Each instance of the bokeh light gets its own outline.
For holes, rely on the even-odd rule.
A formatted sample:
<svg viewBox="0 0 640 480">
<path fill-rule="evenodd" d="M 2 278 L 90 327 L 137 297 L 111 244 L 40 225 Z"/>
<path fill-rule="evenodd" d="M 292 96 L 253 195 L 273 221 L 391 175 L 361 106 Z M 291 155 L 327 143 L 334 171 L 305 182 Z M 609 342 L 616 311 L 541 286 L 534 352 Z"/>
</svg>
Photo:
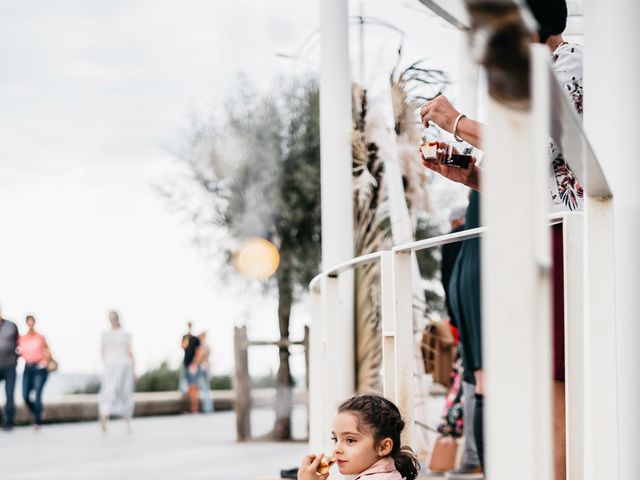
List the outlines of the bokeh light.
<svg viewBox="0 0 640 480">
<path fill-rule="evenodd" d="M 236 253 L 234 260 L 235 266 L 239 272 L 248 277 L 260 280 L 266 279 L 273 275 L 277 270 L 280 262 L 280 255 L 276 245 L 265 239 L 256 237 L 252 237 L 243 242 Z"/>
</svg>

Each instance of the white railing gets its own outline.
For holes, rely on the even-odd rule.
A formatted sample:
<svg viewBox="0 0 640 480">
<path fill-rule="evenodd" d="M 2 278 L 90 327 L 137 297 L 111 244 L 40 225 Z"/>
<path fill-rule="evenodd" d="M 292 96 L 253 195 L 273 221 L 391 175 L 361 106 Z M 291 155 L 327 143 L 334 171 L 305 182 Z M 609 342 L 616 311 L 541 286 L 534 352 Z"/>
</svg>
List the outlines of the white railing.
<svg viewBox="0 0 640 480">
<path fill-rule="evenodd" d="M 412 303 L 414 286 L 412 281 L 410 253 L 481 237 L 487 233 L 487 227 L 481 227 L 413 242 L 398 246 L 389 251 L 381 251 L 359 257 L 340 264 L 318 275 L 311 281 L 312 311 L 309 368 L 310 443 L 312 451 L 329 450 L 329 428 L 338 403 L 343 399 L 332 394 L 331 378 L 341 373 L 330 368 L 332 352 L 332 337 L 341 333 L 328 331 L 327 319 L 339 311 L 340 300 L 339 275 L 368 263 L 381 262 L 381 326 L 383 395 L 398 404 L 407 425 L 403 438 L 403 443 L 414 445 L 414 396 L 413 392 L 415 359 L 414 355 L 415 339 L 413 330 Z M 576 284 L 580 285 L 582 276 L 582 213 L 562 213 L 548 217 L 548 225 L 564 224 L 565 283 L 568 289 L 565 298 L 565 322 L 571 331 L 581 332 L 582 295 L 580 289 L 572 288 Z M 571 412 L 580 412 L 581 393 L 583 372 L 583 362 L 567 362 L 567 377 L 576 379 L 570 398 Z M 581 358 L 583 350 L 580 335 L 570 336 L 565 337 L 567 359 Z"/>
<path fill-rule="evenodd" d="M 492 228 L 415 242 L 346 262 L 322 273 L 312 283 L 313 313 L 310 360 L 310 438 L 313 449 L 327 448 L 325 433 L 339 400 L 331 387 L 331 376 L 340 376 L 339 365 L 332 361 L 332 337 L 341 333 L 328 325 L 341 317 L 339 275 L 366 262 L 381 261 L 382 303 L 383 394 L 397 402 L 409 426 L 404 440 L 413 442 L 413 357 L 411 252 L 479 235 L 487 236 L 483 244 L 483 264 L 493 266 L 483 272 L 484 361 L 487 373 L 486 432 L 488 474 L 495 480 L 552 478 L 552 468 L 550 355 L 551 351 L 549 266 L 550 261 L 548 236 L 545 231 L 543 192 L 547 135 L 552 134 L 588 194 L 585 223 L 581 214 L 563 215 L 565 250 L 566 395 L 568 479 L 601 479 L 609 469 L 610 478 L 618 478 L 617 401 L 610 398 L 617 393 L 616 332 L 608 323 L 615 306 L 612 192 L 580 123 L 555 79 L 545 46 L 531 46 L 532 104 L 530 111 L 516 111 L 490 99 L 488 114 L 488 127 L 485 133 L 486 157 L 492 159 L 484 174 L 483 221 Z M 461 0 L 419 0 L 461 31 L 467 31 L 472 22 Z M 463 73 L 461 92 L 473 96 L 477 75 L 465 48 L 460 58 Z M 522 179 L 516 186 L 506 164 Z M 500 402 L 502 396 L 512 397 L 512 402 Z"/>
</svg>

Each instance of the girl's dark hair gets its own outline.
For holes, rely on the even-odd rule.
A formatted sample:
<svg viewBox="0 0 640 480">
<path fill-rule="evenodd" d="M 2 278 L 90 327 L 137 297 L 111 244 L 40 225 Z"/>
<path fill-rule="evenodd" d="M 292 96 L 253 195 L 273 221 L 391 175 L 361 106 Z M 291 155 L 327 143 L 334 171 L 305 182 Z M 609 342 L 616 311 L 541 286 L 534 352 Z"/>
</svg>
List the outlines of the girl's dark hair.
<svg viewBox="0 0 640 480">
<path fill-rule="evenodd" d="M 342 403 L 338 408 L 338 412 L 353 412 L 357 417 L 361 428 L 372 432 L 377 444 L 387 437 L 391 438 L 393 445 L 390 454 L 394 461 L 396 468 L 405 480 L 412 480 L 416 478 L 420 469 L 420 465 L 411 448 L 407 446 L 401 447 L 400 442 L 400 436 L 405 424 L 396 405 L 385 398 L 377 395 L 365 394 L 351 397 Z"/>
</svg>

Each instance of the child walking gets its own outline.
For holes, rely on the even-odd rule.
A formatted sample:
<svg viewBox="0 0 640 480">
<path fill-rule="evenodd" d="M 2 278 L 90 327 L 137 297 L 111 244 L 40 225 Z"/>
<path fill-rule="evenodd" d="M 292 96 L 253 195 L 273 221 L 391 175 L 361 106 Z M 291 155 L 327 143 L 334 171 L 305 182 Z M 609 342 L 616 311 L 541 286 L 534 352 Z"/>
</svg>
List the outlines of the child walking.
<svg viewBox="0 0 640 480">
<path fill-rule="evenodd" d="M 333 423 L 332 440 L 335 446 L 334 456 L 341 475 L 357 475 L 354 480 L 415 480 L 420 469 L 419 463 L 410 447 L 400 445 L 400 436 L 405 424 L 396 405 L 381 396 L 368 394 L 351 397 L 340 405 Z M 304 458 L 298 473 L 298 480 L 323 480 L 330 476 L 328 472 L 322 475 L 317 474 L 323 455 L 309 454 Z"/>
</svg>

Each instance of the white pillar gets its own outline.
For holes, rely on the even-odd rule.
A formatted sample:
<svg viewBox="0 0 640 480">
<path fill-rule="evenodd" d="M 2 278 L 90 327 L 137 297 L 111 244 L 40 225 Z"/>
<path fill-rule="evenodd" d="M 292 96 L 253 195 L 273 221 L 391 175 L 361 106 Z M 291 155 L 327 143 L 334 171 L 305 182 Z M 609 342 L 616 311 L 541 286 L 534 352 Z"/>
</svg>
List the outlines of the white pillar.
<svg viewBox="0 0 640 480">
<path fill-rule="evenodd" d="M 320 4 L 321 67 L 320 76 L 320 109 L 322 232 L 322 268 L 326 270 L 353 257 L 352 169 L 351 144 L 352 120 L 352 107 L 348 44 L 348 24 L 347 3 L 343 0 L 323 0 Z M 332 393 L 328 410 L 334 410 L 338 402 L 353 394 L 355 379 L 354 327 L 353 316 L 353 271 L 340 275 L 339 293 L 327 298 L 327 302 L 334 302 L 339 305 L 338 314 L 327 318 L 328 335 L 330 339 L 328 356 L 341 368 L 335 370 L 331 386 L 327 391 Z M 325 426 L 328 436 L 331 424 Z"/>
<path fill-rule="evenodd" d="M 384 252 L 381 259 L 381 314 L 382 336 L 382 359 L 383 393 L 384 397 L 397 404 L 398 389 L 397 384 L 396 351 L 396 335 L 397 329 L 395 311 L 393 252 Z"/>
<path fill-rule="evenodd" d="M 395 313 L 395 344 L 396 384 L 396 403 L 405 422 L 405 428 L 402 433 L 401 440 L 402 445 L 408 445 L 413 448 L 417 448 L 417 439 L 415 435 L 415 408 L 414 383 L 415 361 L 414 352 L 415 345 L 413 331 L 413 309 L 412 252 L 393 252 L 393 293 Z"/>
<path fill-rule="evenodd" d="M 579 213 L 565 214 L 563 225 L 564 306 L 565 324 L 565 355 L 566 427 L 567 480 L 584 480 L 585 409 L 584 405 L 585 381 L 584 292 L 584 228 L 583 215 Z"/>
<path fill-rule="evenodd" d="M 611 307 L 590 314 L 592 331 L 591 345 L 605 341 L 610 347 L 600 352 L 607 358 L 593 358 L 593 365 L 603 361 L 611 370 L 601 370 L 602 376 L 593 375 L 591 395 L 595 397 L 590 419 L 593 425 L 591 458 L 594 464 L 586 479 L 637 480 L 640 476 L 640 458 L 636 450 L 640 442 L 640 410 L 637 405 L 640 394 L 640 349 L 637 344 L 640 337 L 640 296 L 637 289 L 640 284 L 640 163 L 633 152 L 636 139 L 640 138 L 640 90 L 636 84 L 640 75 L 640 56 L 636 48 L 640 43 L 640 3 L 636 0 L 619 0 L 610 4 L 597 0 L 584 0 L 585 40 L 584 87 L 585 91 L 584 127 L 607 178 L 614 196 L 615 207 L 593 201 L 588 204 L 588 222 L 596 215 L 606 223 L 599 228 L 610 228 L 610 245 L 593 244 L 600 232 L 597 224 L 589 229 L 589 249 L 587 253 L 591 259 L 608 255 L 616 271 L 590 286 L 602 287 L 603 291 L 589 291 L 588 296 L 595 300 L 602 299 L 603 293 L 612 295 Z M 606 337 L 593 338 L 595 328 Z M 604 284 L 610 277 L 616 288 Z"/>
<path fill-rule="evenodd" d="M 461 37 L 460 40 L 460 95 L 461 99 L 460 104 L 460 110 L 470 118 L 477 118 L 478 100 L 479 64 L 472 58 L 470 48 L 468 35 L 464 32 L 460 32 Z"/>
<path fill-rule="evenodd" d="M 532 46 L 533 89 L 532 111 L 528 112 L 510 109 L 492 99 L 489 100 L 488 119 L 485 136 L 486 158 L 482 205 L 483 222 L 488 226 L 482 253 L 483 305 L 483 360 L 486 378 L 485 418 L 487 479 L 496 480 L 539 480 L 552 478 L 551 413 L 551 344 L 549 266 L 549 233 L 545 210 L 545 190 L 544 173 L 548 163 L 546 148 L 549 129 L 549 55 L 544 46 Z"/>
<path fill-rule="evenodd" d="M 325 364 L 325 334 L 323 326 L 322 295 L 320 289 L 311 289 L 311 318 L 309 348 L 309 370 L 307 374 L 309 378 L 309 397 L 308 401 L 309 409 L 309 446 L 311 452 L 319 452 L 325 449 L 325 441 L 327 428 L 324 417 L 325 406 L 323 368 Z"/>
<path fill-rule="evenodd" d="M 615 272 L 613 200 L 587 197 L 585 217 L 585 250 L 586 254 L 585 289 L 585 469 L 585 480 L 598 480 L 603 478 L 619 480 L 618 415 L 617 392 L 617 350 L 615 300 Z"/>
</svg>

